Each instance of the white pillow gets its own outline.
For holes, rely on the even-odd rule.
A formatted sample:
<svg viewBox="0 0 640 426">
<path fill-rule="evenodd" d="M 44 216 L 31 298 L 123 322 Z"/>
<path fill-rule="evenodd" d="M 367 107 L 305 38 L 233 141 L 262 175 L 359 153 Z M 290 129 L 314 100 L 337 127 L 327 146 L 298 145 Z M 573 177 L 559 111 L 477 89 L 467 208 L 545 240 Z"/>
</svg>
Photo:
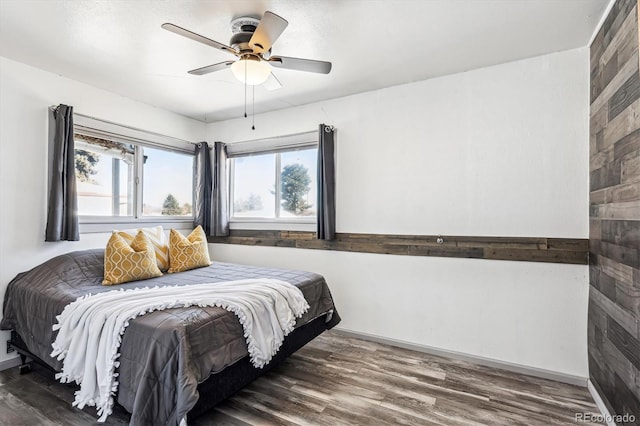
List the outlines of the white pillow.
<svg viewBox="0 0 640 426">
<path fill-rule="evenodd" d="M 114 230 L 113 232 L 118 234 L 123 237 L 128 244 L 131 244 L 133 240 L 139 231 L 143 231 L 152 243 L 154 248 L 156 261 L 159 269 L 164 273 L 169 267 L 169 247 L 165 237 L 164 231 L 162 226 L 156 226 L 156 227 L 121 230 Z"/>
</svg>

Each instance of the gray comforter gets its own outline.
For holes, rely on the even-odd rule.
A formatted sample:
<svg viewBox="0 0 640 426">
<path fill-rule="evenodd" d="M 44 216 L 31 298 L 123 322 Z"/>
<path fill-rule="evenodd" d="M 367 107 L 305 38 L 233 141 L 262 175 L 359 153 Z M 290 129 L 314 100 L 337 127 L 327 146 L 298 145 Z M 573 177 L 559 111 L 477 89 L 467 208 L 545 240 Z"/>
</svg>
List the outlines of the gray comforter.
<svg viewBox="0 0 640 426">
<path fill-rule="evenodd" d="M 213 373 L 218 372 L 248 355 L 242 327 L 234 314 L 221 308 L 207 308 L 191 307 L 152 312 L 132 320 L 123 337 L 120 356 L 118 402 L 131 413 L 131 425 L 177 424 L 195 404 L 198 398 L 197 385 Z M 216 262 L 208 267 L 110 287 L 101 285 L 103 276 L 104 250 L 89 250 L 70 253 L 54 258 L 18 276 L 9 284 L 5 295 L 3 316 L 0 329 L 17 331 L 24 340 L 29 350 L 56 370 L 61 370 L 61 362 L 49 356 L 55 336 L 52 326 L 66 305 L 83 295 L 124 288 L 161 285 L 183 285 L 254 278 L 277 278 L 299 287 L 310 306 L 309 311 L 296 323 L 297 327 L 333 310 L 328 329 L 340 322 L 327 284 L 322 276 L 307 272 L 256 267 Z"/>
</svg>

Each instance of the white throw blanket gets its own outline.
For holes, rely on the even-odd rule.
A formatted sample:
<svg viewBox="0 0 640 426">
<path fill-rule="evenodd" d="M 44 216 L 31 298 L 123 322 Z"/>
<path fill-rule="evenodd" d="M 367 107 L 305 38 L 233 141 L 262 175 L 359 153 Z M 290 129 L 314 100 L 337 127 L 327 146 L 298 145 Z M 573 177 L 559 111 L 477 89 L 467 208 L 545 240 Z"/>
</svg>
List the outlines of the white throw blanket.
<svg viewBox="0 0 640 426">
<path fill-rule="evenodd" d="M 298 287 L 282 281 L 273 279 L 249 279 L 244 280 L 192 285 L 117 290 L 81 297 L 65 307 L 53 329 L 60 330 L 53 345 L 51 356 L 63 361 L 62 372 L 55 376 L 63 383 L 74 381 L 82 386 L 76 391 L 73 405 L 82 409 L 85 405 L 96 406 L 100 417 L 98 421 L 103 422 L 112 411 L 113 399 L 118 386 L 115 370 L 118 366 L 119 349 L 124 332 L 130 320 L 153 311 L 190 306 L 211 307 L 216 305 L 234 313 L 242 324 L 252 364 L 259 369 L 268 363 L 279 349 L 285 337 L 294 329 L 296 318 L 300 317 L 310 308 Z"/>
</svg>

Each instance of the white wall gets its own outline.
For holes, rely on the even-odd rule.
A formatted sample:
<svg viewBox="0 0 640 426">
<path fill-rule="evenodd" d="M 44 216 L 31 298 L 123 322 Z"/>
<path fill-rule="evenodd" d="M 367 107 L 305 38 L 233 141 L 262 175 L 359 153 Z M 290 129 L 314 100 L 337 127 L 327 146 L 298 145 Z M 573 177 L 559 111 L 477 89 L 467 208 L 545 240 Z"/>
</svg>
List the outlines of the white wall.
<svg viewBox="0 0 640 426">
<path fill-rule="evenodd" d="M 251 132 L 249 120 L 240 119 L 210 124 L 206 140 L 232 142 L 309 131 L 322 122 L 337 126 L 337 232 L 588 238 L 588 50 L 583 48 L 283 110 L 256 116 L 256 130 Z M 427 258 L 222 245 L 213 245 L 214 258 L 227 261 L 309 269 L 327 276 L 343 318 L 341 328 L 583 377 L 587 377 L 586 330 L 588 267 L 584 266 L 479 260 Z M 286 71 L 278 71 L 284 84 Z"/>
<path fill-rule="evenodd" d="M 211 248 L 212 260 L 314 271 L 326 277 L 343 321 L 338 328 L 431 347 L 587 378 L 586 343 L 587 288 L 588 268 L 580 265 L 564 265 L 521 262 L 405 256 L 215 244 Z"/>
<path fill-rule="evenodd" d="M 0 56 L 0 206 L 0 271 L 0 298 L 4 296 L 7 284 L 18 273 L 26 270 L 54 256 L 70 251 L 105 246 L 108 234 L 83 234 L 79 242 L 44 243 L 44 234 L 46 221 L 47 183 L 47 167 L 48 107 L 62 103 L 74 106 L 75 112 L 191 141 L 204 140 L 205 124 L 144 104 L 4 58 Z M 10 334 L 3 331 L 0 335 L 0 362 L 10 357 L 5 354 L 5 342 Z"/>
<path fill-rule="evenodd" d="M 339 232 L 565 237 L 588 238 L 588 49 L 579 49 L 256 116 L 256 131 L 251 131 L 249 121 L 240 119 L 205 126 L 201 123 L 0 57 L 0 202 L 0 297 L 14 275 L 60 253 L 103 245 L 107 236 L 100 234 L 83 235 L 80 242 L 44 243 L 47 175 L 47 106 L 62 103 L 72 104 L 77 112 L 185 139 L 232 142 L 313 130 L 321 122 L 337 126 L 337 226 Z M 587 267 L 536 263 L 417 257 L 222 245 L 212 245 L 214 259 L 319 271 L 327 277 L 344 321 L 341 328 L 584 377 L 587 373 L 586 347 Z M 0 335 L 0 362 L 8 358 L 3 352 L 6 333 Z"/>
</svg>

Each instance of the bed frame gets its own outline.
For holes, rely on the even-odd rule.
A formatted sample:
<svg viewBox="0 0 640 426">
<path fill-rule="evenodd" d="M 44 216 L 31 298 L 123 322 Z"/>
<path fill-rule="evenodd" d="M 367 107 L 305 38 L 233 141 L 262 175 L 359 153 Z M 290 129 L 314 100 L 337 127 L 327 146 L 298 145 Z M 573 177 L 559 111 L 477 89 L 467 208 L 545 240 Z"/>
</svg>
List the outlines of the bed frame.
<svg viewBox="0 0 640 426">
<path fill-rule="evenodd" d="M 258 369 L 252 366 L 248 355 L 232 365 L 217 373 L 211 375 L 198 385 L 199 400 L 187 416 L 191 420 L 200 416 L 279 364 L 286 358 L 329 328 L 326 315 L 322 315 L 306 324 L 297 328 L 285 338 L 281 347 L 270 363 L 262 369 Z M 12 330 L 9 343 L 19 353 L 22 365 L 18 366 L 20 374 L 26 374 L 32 369 L 28 360 L 36 362 L 52 372 L 52 368 L 29 351 L 20 335 Z"/>
</svg>

